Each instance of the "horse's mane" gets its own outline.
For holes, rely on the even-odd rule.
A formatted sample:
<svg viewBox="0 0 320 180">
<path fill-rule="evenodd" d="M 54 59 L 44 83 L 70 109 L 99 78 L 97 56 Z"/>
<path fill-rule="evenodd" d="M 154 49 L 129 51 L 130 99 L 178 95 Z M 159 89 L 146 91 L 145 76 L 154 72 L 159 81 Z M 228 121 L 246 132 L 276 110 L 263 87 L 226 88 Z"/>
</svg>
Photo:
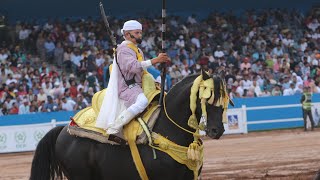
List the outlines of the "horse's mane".
<svg viewBox="0 0 320 180">
<path fill-rule="evenodd" d="M 174 96 L 178 93 L 181 93 L 181 90 L 184 89 L 185 89 L 192 86 L 193 82 L 200 74 L 192 74 L 194 75 L 190 75 L 184 78 L 173 86 L 168 92 L 168 96 L 169 94 Z"/>
</svg>

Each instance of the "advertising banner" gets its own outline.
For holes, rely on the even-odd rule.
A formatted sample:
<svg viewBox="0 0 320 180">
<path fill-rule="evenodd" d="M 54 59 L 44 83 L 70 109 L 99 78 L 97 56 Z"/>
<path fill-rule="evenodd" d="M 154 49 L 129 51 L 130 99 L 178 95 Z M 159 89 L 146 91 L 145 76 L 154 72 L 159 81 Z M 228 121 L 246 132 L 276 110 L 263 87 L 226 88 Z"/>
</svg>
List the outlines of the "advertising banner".
<svg viewBox="0 0 320 180">
<path fill-rule="evenodd" d="M 242 109 L 238 108 L 240 109 L 228 109 L 227 114 L 227 121 L 228 121 L 225 125 L 224 123 L 225 133 L 223 134 L 234 134 L 247 133 L 247 125 L 245 119 L 243 118 L 243 114 Z"/>
<path fill-rule="evenodd" d="M 14 126 L 0 127 L 0 153 L 17 152 L 31 151 L 35 150 L 38 143 L 51 128 L 52 130 L 52 125 L 53 124 L 50 123 L 46 124 L 27 125 L 21 126 Z"/>
</svg>

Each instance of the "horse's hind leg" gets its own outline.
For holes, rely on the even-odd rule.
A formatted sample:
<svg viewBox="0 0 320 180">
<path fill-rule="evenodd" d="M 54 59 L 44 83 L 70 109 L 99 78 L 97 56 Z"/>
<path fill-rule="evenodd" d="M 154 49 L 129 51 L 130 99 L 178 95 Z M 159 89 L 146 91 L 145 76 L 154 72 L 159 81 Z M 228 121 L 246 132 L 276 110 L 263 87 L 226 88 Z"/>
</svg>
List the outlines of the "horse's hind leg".
<svg viewBox="0 0 320 180">
<path fill-rule="evenodd" d="M 61 131 L 56 143 L 56 155 L 58 159 L 59 163 L 64 174 L 69 180 L 95 180 L 92 166 L 90 166 L 89 157 L 90 146 L 85 139 L 75 138 L 74 136 L 70 136 L 66 128 Z"/>
</svg>

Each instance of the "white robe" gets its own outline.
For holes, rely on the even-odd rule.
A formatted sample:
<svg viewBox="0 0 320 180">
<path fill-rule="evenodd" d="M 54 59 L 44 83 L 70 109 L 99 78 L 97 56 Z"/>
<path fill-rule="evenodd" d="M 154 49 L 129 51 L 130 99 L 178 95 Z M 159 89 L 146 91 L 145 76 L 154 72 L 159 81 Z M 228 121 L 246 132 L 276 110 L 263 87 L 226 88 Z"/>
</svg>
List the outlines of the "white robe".
<svg viewBox="0 0 320 180">
<path fill-rule="evenodd" d="M 113 60 L 112 70 L 111 73 L 107 89 L 99 112 L 96 123 L 96 127 L 107 129 L 113 125 L 111 124 L 114 124 L 117 117 L 122 111 L 126 109 L 124 102 L 119 99 L 118 94 L 118 77 L 119 69 L 117 64 L 115 60 Z"/>
</svg>

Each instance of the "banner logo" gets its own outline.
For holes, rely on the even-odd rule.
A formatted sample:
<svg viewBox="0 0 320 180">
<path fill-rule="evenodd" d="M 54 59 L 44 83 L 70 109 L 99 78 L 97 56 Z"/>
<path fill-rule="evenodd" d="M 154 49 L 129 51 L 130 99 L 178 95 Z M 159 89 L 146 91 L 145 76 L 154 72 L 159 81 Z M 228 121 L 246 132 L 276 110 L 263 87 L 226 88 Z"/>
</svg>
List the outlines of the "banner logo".
<svg viewBox="0 0 320 180">
<path fill-rule="evenodd" d="M 24 132 L 15 132 L 15 140 L 17 144 L 16 143 L 16 148 L 25 148 L 26 146 L 25 141 L 26 143 L 26 133 Z"/>
<path fill-rule="evenodd" d="M 36 130 L 33 135 L 35 140 L 38 142 L 44 137 L 45 133 L 45 131 L 41 130 Z"/>
<path fill-rule="evenodd" d="M 0 146 L 5 145 L 7 140 L 7 135 L 4 133 L 0 133 Z"/>
<path fill-rule="evenodd" d="M 229 129 L 239 129 L 239 124 L 238 115 L 228 115 L 228 125 Z"/>
</svg>

